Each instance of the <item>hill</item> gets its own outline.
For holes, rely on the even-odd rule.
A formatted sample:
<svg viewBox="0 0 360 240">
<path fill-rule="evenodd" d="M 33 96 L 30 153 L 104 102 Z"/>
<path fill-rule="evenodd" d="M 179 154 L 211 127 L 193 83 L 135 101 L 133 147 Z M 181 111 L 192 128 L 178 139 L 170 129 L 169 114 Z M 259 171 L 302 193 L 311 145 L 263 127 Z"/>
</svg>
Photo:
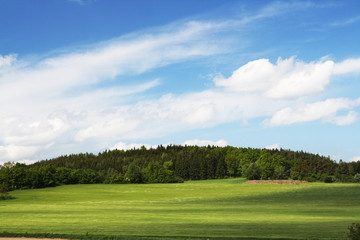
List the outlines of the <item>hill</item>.
<svg viewBox="0 0 360 240">
<path fill-rule="evenodd" d="M 329 158 L 316 154 L 282 149 L 278 150 L 226 147 L 218 147 L 210 146 L 204 147 L 171 145 L 165 147 L 159 146 L 155 149 L 148 149 L 144 147 L 127 151 L 119 150 L 105 151 L 96 155 L 89 153 L 73 154 L 37 162 L 31 165 L 17 164 L 10 167 L 3 167 L 0 171 L 0 184 L 6 184 L 10 189 L 39 188 L 65 184 L 92 183 L 174 183 L 189 180 L 221 179 L 231 177 L 244 177 L 248 179 L 284 179 L 303 180 L 311 182 L 317 181 L 330 182 L 355 182 L 360 181 L 360 161 L 347 163 L 341 161 L 337 163 Z"/>
</svg>

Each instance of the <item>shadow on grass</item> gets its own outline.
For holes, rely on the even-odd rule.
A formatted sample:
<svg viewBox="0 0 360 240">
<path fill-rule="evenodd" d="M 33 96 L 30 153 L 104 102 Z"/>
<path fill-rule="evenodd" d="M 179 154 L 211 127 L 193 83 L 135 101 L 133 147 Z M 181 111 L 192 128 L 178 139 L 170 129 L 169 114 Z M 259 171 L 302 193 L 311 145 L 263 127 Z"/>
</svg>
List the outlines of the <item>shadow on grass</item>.
<svg viewBox="0 0 360 240">
<path fill-rule="evenodd" d="M 7 194 L 1 194 L 0 197 L 0 201 L 9 200 L 15 199 L 16 198 L 12 196 Z"/>
<path fill-rule="evenodd" d="M 270 192 L 266 192 L 255 195 L 247 196 L 240 196 L 220 198 L 213 199 L 209 198 L 210 199 L 191 200 L 194 204 L 197 200 L 202 203 L 207 202 L 212 203 L 216 202 L 230 204 L 244 204 L 248 203 L 252 205 L 257 204 L 285 204 L 301 204 L 318 205 L 352 206 L 357 203 L 360 198 L 360 185 L 349 185 L 345 184 L 332 186 L 330 185 L 314 186 L 310 188 L 294 189 L 289 189 L 289 191 L 277 192 L 278 193 Z"/>
</svg>

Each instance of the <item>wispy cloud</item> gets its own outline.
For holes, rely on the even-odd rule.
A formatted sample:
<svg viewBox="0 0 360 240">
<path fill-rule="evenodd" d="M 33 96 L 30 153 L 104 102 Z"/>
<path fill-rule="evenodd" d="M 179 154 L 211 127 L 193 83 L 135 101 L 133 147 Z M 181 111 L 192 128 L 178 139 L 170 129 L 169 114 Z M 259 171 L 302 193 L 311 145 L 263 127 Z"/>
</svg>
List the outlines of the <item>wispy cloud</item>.
<svg viewBox="0 0 360 240">
<path fill-rule="evenodd" d="M 0 101 L 7 104 L 1 104 L 0 109 L 1 114 L 0 121 L 0 141 L 2 145 L 0 151 L 0 158 L 16 160 L 28 156 L 41 149 L 39 145 L 52 144 L 65 135 L 78 141 L 92 136 L 94 132 L 100 132 L 104 136 L 128 132 L 136 127 L 139 122 L 135 120 L 131 107 L 122 106 L 130 96 L 143 92 L 158 85 L 161 81 L 155 80 L 126 86 L 120 82 L 127 76 L 138 75 L 153 69 L 199 57 L 210 56 L 224 51 L 217 39 L 208 37 L 214 31 L 219 31 L 220 23 L 198 22 L 188 22 L 181 25 L 157 29 L 153 34 L 147 33 L 143 34 L 139 33 L 92 46 L 83 50 L 66 53 L 59 56 L 43 58 L 39 61 L 16 60 L 16 55 L 0 56 Z M 16 155 L 14 149 L 21 149 L 24 154 Z"/>
<path fill-rule="evenodd" d="M 68 0 L 66 1 L 77 3 L 81 5 L 84 3 L 83 0 Z"/>
<path fill-rule="evenodd" d="M 360 21 L 360 16 L 354 16 L 356 17 L 349 18 L 345 20 L 339 21 L 334 22 L 329 25 L 331 26 L 338 27 L 350 25 L 356 23 Z"/>
</svg>

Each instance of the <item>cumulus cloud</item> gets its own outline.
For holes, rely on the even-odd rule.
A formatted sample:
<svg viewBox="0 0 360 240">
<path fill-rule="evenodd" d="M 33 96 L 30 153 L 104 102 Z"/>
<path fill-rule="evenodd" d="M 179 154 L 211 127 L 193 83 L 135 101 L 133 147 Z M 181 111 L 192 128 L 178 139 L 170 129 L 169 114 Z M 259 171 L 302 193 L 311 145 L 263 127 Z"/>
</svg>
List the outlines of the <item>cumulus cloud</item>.
<svg viewBox="0 0 360 240">
<path fill-rule="evenodd" d="M 323 91 L 326 86 L 329 82 L 334 65 L 334 61 L 323 61 L 306 63 L 293 57 L 288 59 L 284 59 L 279 58 L 275 64 L 270 63 L 269 59 L 262 59 L 251 61 L 238 69 L 228 78 L 218 77 L 214 79 L 215 85 L 224 88 L 229 91 L 235 91 L 244 93 L 251 92 L 256 92 L 260 93 L 265 97 L 277 99 L 286 98 L 291 98 L 309 95 Z"/>
<path fill-rule="evenodd" d="M 120 150 L 124 150 L 139 149 L 142 147 L 145 147 L 147 149 L 151 149 L 151 148 L 155 149 L 159 146 L 155 145 L 145 144 L 141 144 L 133 143 L 129 144 L 122 142 L 120 142 L 114 145 L 115 146 L 110 147 L 110 150 L 116 149 Z"/>
<path fill-rule="evenodd" d="M 274 65 L 267 59 L 260 59 L 252 61 L 242 66 L 232 73 L 228 79 L 220 75 L 214 78 L 215 85 L 219 87 L 223 87 L 228 91 L 233 91 L 243 93 L 258 93 L 265 97 L 276 99 L 293 98 L 315 94 L 323 91 L 330 81 L 331 76 L 352 73 L 360 73 L 360 59 L 347 59 L 342 62 L 336 63 L 331 60 L 313 62 L 307 63 L 293 57 L 288 59 L 279 58 Z"/>
<path fill-rule="evenodd" d="M 355 162 L 360 161 L 360 156 L 355 156 L 351 158 L 346 162 Z"/>
<path fill-rule="evenodd" d="M 347 59 L 342 62 L 338 63 L 335 64 L 333 71 L 334 74 L 341 74 L 356 73 L 360 73 L 360 58 L 355 59 L 355 58 L 351 59 Z"/>
<path fill-rule="evenodd" d="M 185 146 L 206 146 L 210 145 L 211 146 L 215 146 L 224 147 L 228 145 L 226 141 L 222 139 L 218 140 L 219 141 L 205 140 L 194 139 L 192 140 L 187 140 L 185 141 L 180 145 Z M 144 144 L 136 143 L 132 143 L 128 144 L 124 142 L 119 142 L 111 147 L 110 149 L 126 150 L 135 149 L 141 149 L 139 148 L 144 147 L 147 149 L 155 149 L 159 146 L 157 145 Z M 162 146 L 168 146 L 171 144 L 162 144 Z"/>
<path fill-rule="evenodd" d="M 356 120 L 356 115 L 352 110 L 345 116 L 335 116 L 341 110 L 347 110 L 352 109 L 360 105 L 360 99 L 354 100 L 349 99 L 345 98 L 337 98 L 335 99 L 326 99 L 328 100 L 307 104 L 301 104 L 295 107 L 289 107 L 282 109 L 274 114 L 271 119 L 267 119 L 262 123 L 266 126 L 272 126 L 287 125 L 296 123 L 307 122 L 317 120 L 321 120 L 325 122 L 330 122 L 334 123 L 338 125 L 344 125 L 352 123 Z"/>
<path fill-rule="evenodd" d="M 233 73 L 231 77 L 227 79 L 220 76 L 214 79 L 215 85 L 218 86 L 224 87 L 228 90 L 242 92 L 262 92 L 266 90 L 271 85 L 273 80 L 271 76 L 275 75 L 275 71 L 274 66 L 270 63 L 268 59 L 261 59 L 253 61 L 246 64 L 235 71 Z"/>
<path fill-rule="evenodd" d="M 277 150 L 275 149 L 280 150 L 279 144 L 276 143 L 269 146 L 266 146 L 265 149 L 273 150 Z"/>
<path fill-rule="evenodd" d="M 194 140 L 189 140 L 185 141 L 182 145 L 193 146 L 215 146 L 224 147 L 228 145 L 226 141 L 221 139 L 217 141 L 206 140 L 192 139 Z"/>
</svg>

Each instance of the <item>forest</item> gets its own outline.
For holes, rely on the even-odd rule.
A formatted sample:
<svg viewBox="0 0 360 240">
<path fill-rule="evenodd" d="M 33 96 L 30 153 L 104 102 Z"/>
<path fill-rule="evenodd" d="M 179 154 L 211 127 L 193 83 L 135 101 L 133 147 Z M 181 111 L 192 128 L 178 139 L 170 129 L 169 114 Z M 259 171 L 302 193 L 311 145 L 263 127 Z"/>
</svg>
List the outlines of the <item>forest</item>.
<svg viewBox="0 0 360 240">
<path fill-rule="evenodd" d="M 208 147 L 170 145 L 165 147 L 160 145 L 155 149 L 147 149 L 143 147 L 139 149 L 123 150 L 107 150 L 98 154 L 84 153 L 61 156 L 53 159 L 43 160 L 30 165 L 18 163 L 7 163 L 0 167 L 0 187 L 8 190 L 40 188 L 69 184 L 91 184 L 95 183 L 114 184 L 139 183 L 177 183 L 189 180 L 196 180 L 217 179 L 237 177 L 244 177 L 248 179 L 284 179 L 303 180 L 311 182 L 320 181 L 329 183 L 334 182 L 360 182 L 360 161 L 354 162 L 336 162 L 327 157 L 300 151 L 294 151 L 282 149 L 262 149 L 206 146 Z"/>
</svg>

